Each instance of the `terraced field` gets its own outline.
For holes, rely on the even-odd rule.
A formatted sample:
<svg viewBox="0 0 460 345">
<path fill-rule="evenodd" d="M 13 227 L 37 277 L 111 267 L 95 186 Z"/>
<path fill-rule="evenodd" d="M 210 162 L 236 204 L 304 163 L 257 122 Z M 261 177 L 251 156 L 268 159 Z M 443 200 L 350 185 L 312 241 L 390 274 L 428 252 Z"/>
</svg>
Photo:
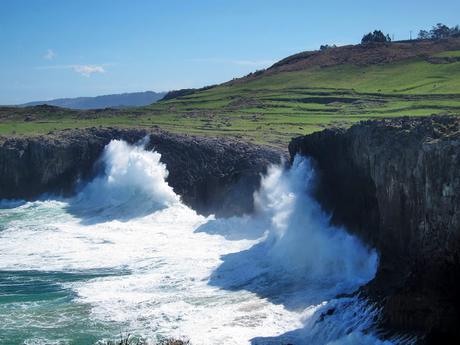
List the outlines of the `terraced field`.
<svg viewBox="0 0 460 345">
<path fill-rule="evenodd" d="M 402 116 L 428 116 L 434 114 L 460 115 L 460 43 L 458 49 L 427 54 L 395 61 L 375 64 L 351 64 L 343 63 L 327 66 L 313 66 L 299 70 L 270 70 L 181 97 L 159 102 L 147 107 L 117 110 L 82 112 L 59 109 L 23 109 L 19 112 L 8 110 L 0 110 L 0 133 L 11 134 L 42 133 L 57 129 L 93 126 L 156 126 L 176 132 L 216 136 L 229 135 L 260 143 L 275 145 L 285 144 L 293 136 L 309 133 L 330 126 L 348 126 L 357 121 L 372 118 Z"/>
</svg>

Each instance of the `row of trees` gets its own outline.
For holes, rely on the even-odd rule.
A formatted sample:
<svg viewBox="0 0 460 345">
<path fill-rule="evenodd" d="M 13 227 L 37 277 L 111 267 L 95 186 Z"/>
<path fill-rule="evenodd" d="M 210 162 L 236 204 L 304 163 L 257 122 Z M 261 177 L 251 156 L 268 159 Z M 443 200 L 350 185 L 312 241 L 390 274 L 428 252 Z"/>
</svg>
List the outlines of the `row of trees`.
<svg viewBox="0 0 460 345">
<path fill-rule="evenodd" d="M 442 39 L 450 37 L 460 37 L 460 26 L 458 25 L 451 27 L 441 23 L 434 25 L 430 31 L 424 30 L 420 30 L 417 38 L 423 40 L 428 39 L 435 40 Z M 361 41 L 361 44 L 378 43 L 383 43 L 392 41 L 391 37 L 387 34 L 386 35 L 380 30 L 375 30 L 364 35 Z M 320 50 L 325 50 L 337 47 L 334 45 L 329 45 L 321 45 Z"/>
<path fill-rule="evenodd" d="M 428 39 L 435 40 L 447 38 L 452 37 L 460 37 L 460 29 L 459 25 L 451 27 L 441 23 L 438 23 L 429 30 L 421 30 L 418 35 L 418 39 Z M 386 35 L 380 30 L 376 30 L 363 36 L 361 43 L 366 44 L 376 42 L 391 42 L 391 38 L 388 34 Z"/>
<path fill-rule="evenodd" d="M 321 45 L 320 48 L 321 52 L 322 51 L 329 49 L 335 48 L 338 47 L 334 44 L 330 45 L 328 44 L 324 44 L 326 45 Z"/>
<path fill-rule="evenodd" d="M 448 26 L 441 23 L 439 23 L 434 26 L 433 26 L 431 30 L 427 31 L 428 30 L 420 30 L 418 37 L 420 39 L 431 39 L 435 40 L 440 39 L 457 36 L 460 36 L 460 28 L 458 25 L 450 28 Z"/>
<path fill-rule="evenodd" d="M 361 44 L 366 44 L 376 42 L 391 42 L 391 39 L 389 35 L 388 34 L 386 35 L 380 30 L 376 30 L 373 32 L 371 32 L 363 36 L 362 41 L 361 39 Z"/>
</svg>

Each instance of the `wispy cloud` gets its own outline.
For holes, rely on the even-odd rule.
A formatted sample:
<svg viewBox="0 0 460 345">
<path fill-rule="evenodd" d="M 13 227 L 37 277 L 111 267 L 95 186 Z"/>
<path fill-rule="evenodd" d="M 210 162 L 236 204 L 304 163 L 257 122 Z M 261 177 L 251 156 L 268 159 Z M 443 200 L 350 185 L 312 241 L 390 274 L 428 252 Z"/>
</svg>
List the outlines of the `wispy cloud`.
<svg viewBox="0 0 460 345">
<path fill-rule="evenodd" d="M 74 67 L 73 65 L 73 70 L 78 73 L 86 77 L 90 77 L 92 74 L 97 73 L 105 73 L 105 70 L 103 66 L 93 65 L 75 65 Z"/>
<path fill-rule="evenodd" d="M 192 59 L 191 61 L 197 62 L 220 63 L 225 64 L 229 64 L 241 66 L 247 66 L 255 68 L 264 68 L 268 67 L 272 65 L 276 62 L 276 60 L 268 59 L 257 59 L 253 60 L 249 59 L 233 59 L 211 58 L 198 58 L 196 59 Z"/>
<path fill-rule="evenodd" d="M 100 65 L 62 65 L 44 66 L 40 66 L 36 68 L 41 70 L 58 69 L 69 69 L 83 76 L 88 77 L 89 77 L 94 74 L 101 74 L 106 72 L 105 68 L 104 67 L 109 65 L 111 64 L 104 64 Z"/>
<path fill-rule="evenodd" d="M 47 60 L 51 60 L 55 58 L 56 54 L 55 53 L 52 49 L 48 49 L 46 53 L 43 56 L 43 58 Z"/>
</svg>

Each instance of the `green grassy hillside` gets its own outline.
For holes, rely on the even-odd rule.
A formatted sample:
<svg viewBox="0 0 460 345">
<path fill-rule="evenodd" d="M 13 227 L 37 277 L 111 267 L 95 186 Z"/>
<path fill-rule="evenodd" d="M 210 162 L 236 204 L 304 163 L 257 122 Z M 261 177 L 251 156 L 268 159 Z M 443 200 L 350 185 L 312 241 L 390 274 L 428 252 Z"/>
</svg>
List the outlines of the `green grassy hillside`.
<svg viewBox="0 0 460 345">
<path fill-rule="evenodd" d="M 55 129 L 101 125 L 134 126 L 146 126 L 157 125 L 164 129 L 180 132 L 209 135 L 230 135 L 261 143 L 278 145 L 286 143 L 293 136 L 312 132 L 330 126 L 348 126 L 357 121 L 369 118 L 403 116 L 425 116 L 435 114 L 460 114 L 460 44 L 458 49 L 438 52 L 377 64 L 352 64 L 342 63 L 325 67 L 320 65 L 296 70 L 271 70 L 178 98 L 160 102 L 146 107 L 121 110 L 83 112 L 62 110 L 49 114 L 39 111 L 29 116 L 26 122 L 24 116 L 29 110 L 23 110 L 21 114 L 0 110 L 0 133 L 8 134 L 15 133 L 45 132 Z"/>
</svg>

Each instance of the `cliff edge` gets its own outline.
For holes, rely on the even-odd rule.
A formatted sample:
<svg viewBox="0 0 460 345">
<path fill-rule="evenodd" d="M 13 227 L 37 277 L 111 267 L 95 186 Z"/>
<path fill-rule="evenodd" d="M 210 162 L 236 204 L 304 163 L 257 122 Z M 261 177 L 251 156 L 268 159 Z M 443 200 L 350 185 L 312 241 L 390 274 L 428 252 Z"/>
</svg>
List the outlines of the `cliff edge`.
<svg viewBox="0 0 460 345">
<path fill-rule="evenodd" d="M 328 130 L 293 139 L 288 148 L 292 157 L 296 154 L 308 155 L 315 160 L 319 174 L 315 195 L 326 210 L 330 212 L 334 223 L 344 225 L 380 252 L 380 267 L 376 278 L 364 290 L 383 306 L 383 324 L 391 329 L 421 335 L 420 341 L 424 343 L 458 343 L 460 336 L 460 289 L 457 284 L 460 280 L 460 119 L 456 117 L 431 117 L 427 118 L 401 118 L 389 120 L 364 122 L 345 130 L 338 129 Z"/>
<path fill-rule="evenodd" d="M 266 171 L 267 165 L 280 162 L 281 152 L 268 148 L 230 139 L 199 137 L 173 134 L 154 129 L 91 128 L 87 129 L 62 131 L 43 136 L 21 137 L 0 137 L 0 199 L 10 199 L 14 198 L 29 199 L 38 197 L 44 193 L 70 195 L 74 192 L 77 183 L 91 178 L 99 172 L 97 163 L 105 146 L 113 139 L 121 139 L 133 144 L 148 136 L 149 140 L 145 148 L 149 150 L 155 150 L 161 154 L 161 161 L 166 164 L 169 174 L 167 181 L 177 194 L 181 195 L 182 200 L 199 212 L 205 214 L 214 213 L 220 216 L 227 216 L 250 212 L 253 206 L 252 194 L 259 186 L 260 174 Z"/>
</svg>

